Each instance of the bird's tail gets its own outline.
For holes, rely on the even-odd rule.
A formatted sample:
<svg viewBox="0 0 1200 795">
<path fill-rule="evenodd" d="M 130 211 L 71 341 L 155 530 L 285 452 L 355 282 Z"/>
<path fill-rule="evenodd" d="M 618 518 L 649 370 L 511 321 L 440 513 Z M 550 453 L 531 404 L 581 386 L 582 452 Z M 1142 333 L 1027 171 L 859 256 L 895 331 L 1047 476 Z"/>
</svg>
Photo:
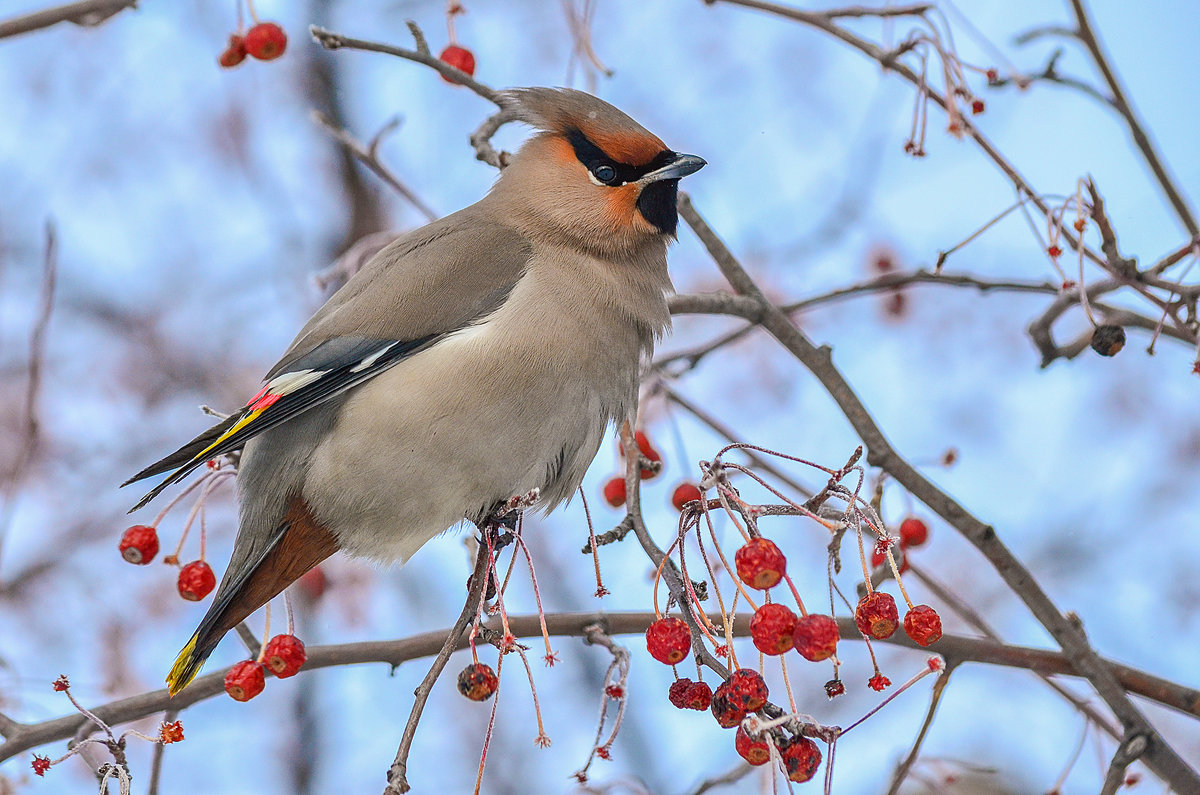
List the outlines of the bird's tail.
<svg viewBox="0 0 1200 795">
<path fill-rule="evenodd" d="M 224 635 L 303 574 L 338 550 L 337 538 L 317 521 L 302 498 L 294 497 L 289 500 L 285 518 L 263 548 L 243 565 L 240 571 L 227 573 L 216 594 L 212 605 L 189 641 L 180 652 L 166 680 L 170 694 L 175 695 L 192 681 Z"/>
</svg>

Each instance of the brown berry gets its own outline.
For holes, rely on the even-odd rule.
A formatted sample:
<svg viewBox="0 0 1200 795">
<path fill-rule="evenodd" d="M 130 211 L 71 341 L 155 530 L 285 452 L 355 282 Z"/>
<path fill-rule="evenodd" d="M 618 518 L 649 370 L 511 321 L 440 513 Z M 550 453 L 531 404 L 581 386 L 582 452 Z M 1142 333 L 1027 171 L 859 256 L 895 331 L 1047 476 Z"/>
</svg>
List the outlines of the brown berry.
<svg viewBox="0 0 1200 795">
<path fill-rule="evenodd" d="M 1091 338 L 1091 348 L 1102 356 L 1109 357 L 1115 356 L 1125 346 L 1126 336 L 1122 327 L 1110 324 L 1105 324 L 1096 327 Z"/>
<path fill-rule="evenodd" d="M 874 591 L 861 599 L 857 606 L 855 613 L 855 621 L 858 628 L 864 635 L 881 640 L 890 637 L 898 627 L 898 613 L 895 601 L 892 596 L 881 591 Z"/>
<path fill-rule="evenodd" d="M 839 679 L 834 679 L 826 682 L 824 688 L 829 699 L 832 699 L 845 693 L 845 687 L 843 682 Z"/>
<path fill-rule="evenodd" d="M 797 736 L 784 743 L 779 750 L 783 760 L 784 767 L 790 780 L 796 782 L 806 782 L 812 779 L 820 765 L 822 758 L 821 751 L 814 741 L 807 737 Z"/>
<path fill-rule="evenodd" d="M 254 24 L 247 32 L 244 39 L 244 47 L 247 54 L 257 59 L 266 61 L 276 59 L 284 53 L 287 43 L 286 35 L 280 26 L 271 22 Z"/>
<path fill-rule="evenodd" d="M 912 640 L 922 646 L 928 646 L 940 639 L 942 635 L 942 626 L 940 617 L 936 610 L 929 605 L 915 605 L 909 610 L 904 619 L 904 627 L 907 634 Z"/>
<path fill-rule="evenodd" d="M 687 504 L 691 502 L 699 502 L 702 498 L 702 494 L 699 488 L 694 484 L 685 482 L 678 485 L 674 490 L 672 494 L 671 501 L 676 510 L 682 512 Z"/>
<path fill-rule="evenodd" d="M 244 702 L 253 698 L 263 691 L 265 684 L 265 675 L 263 665 L 253 660 L 244 660 L 234 665 L 226 675 L 224 681 L 224 687 L 227 693 L 236 701 Z"/>
<path fill-rule="evenodd" d="M 474 55 L 468 50 L 455 44 L 451 44 L 444 49 L 439 56 L 439 59 L 451 66 L 456 68 L 468 75 L 474 75 L 476 63 Z M 444 76 L 444 81 L 452 83 L 458 82 Z"/>
<path fill-rule="evenodd" d="M 730 688 L 728 680 L 719 685 L 713 693 L 710 702 L 710 708 L 718 724 L 723 728 L 730 728 L 736 726 L 746 715 L 747 711 L 736 704 L 729 697 Z"/>
<path fill-rule="evenodd" d="M 155 528 L 151 526 L 137 525 L 129 528 L 124 532 L 119 545 L 119 550 L 125 560 L 133 564 L 144 565 L 150 563 L 158 552 L 159 548 L 159 542 Z"/>
<path fill-rule="evenodd" d="M 817 662 L 830 658 L 835 654 L 839 637 L 839 630 L 836 620 L 828 615 L 818 614 L 810 614 L 797 619 L 793 634 L 793 644 L 797 651 L 807 660 Z"/>
<path fill-rule="evenodd" d="M 927 542 L 929 532 L 927 524 L 921 519 L 914 517 L 907 517 L 901 523 L 899 529 L 900 542 L 902 547 L 914 547 L 922 545 Z"/>
<path fill-rule="evenodd" d="M 767 538 L 757 537 L 752 539 L 735 553 L 735 565 L 739 578 L 749 587 L 761 590 L 769 589 L 778 583 L 786 572 L 786 558 L 776 545 Z"/>
<path fill-rule="evenodd" d="M 197 560 L 185 565 L 180 571 L 177 582 L 178 591 L 181 597 L 190 601 L 198 601 L 206 597 L 216 587 L 216 578 L 209 564 L 202 560 Z"/>
<path fill-rule="evenodd" d="M 232 68 L 240 64 L 245 60 L 247 53 L 245 47 L 245 41 L 243 36 L 236 34 L 231 34 L 227 48 L 220 55 L 218 61 L 219 65 L 224 68 Z"/>
<path fill-rule="evenodd" d="M 770 760 L 770 751 L 766 739 L 752 739 L 743 727 L 739 726 L 735 736 L 735 749 L 740 756 L 751 765 L 757 766 L 765 764 Z"/>
<path fill-rule="evenodd" d="M 606 482 L 603 488 L 603 496 L 606 502 L 614 508 L 622 506 L 626 501 L 626 484 L 623 477 L 614 477 Z"/>
<path fill-rule="evenodd" d="M 646 631 L 647 648 L 653 658 L 665 664 L 676 664 L 687 657 L 691 648 L 690 630 L 684 620 L 674 617 L 660 618 L 652 623 Z"/>
<path fill-rule="evenodd" d="M 679 709 L 683 709 L 688 708 L 687 698 L 687 694 L 694 681 L 687 678 L 681 678 L 674 681 L 671 685 L 668 692 L 668 699 L 671 704 Z"/>
<path fill-rule="evenodd" d="M 304 643 L 291 634 L 282 634 L 276 636 L 269 641 L 264 652 L 264 661 L 267 666 L 277 678 L 287 678 L 296 674 L 306 661 L 306 653 Z"/>
<path fill-rule="evenodd" d="M 743 668 L 733 672 L 724 684 L 728 685 L 727 697 L 733 705 L 747 713 L 756 711 L 766 704 L 769 693 L 765 681 L 757 671 Z"/>
<path fill-rule="evenodd" d="M 457 688 L 462 695 L 471 700 L 479 702 L 489 699 L 498 690 L 498 677 L 490 665 L 479 662 L 475 662 L 466 666 L 457 677 Z"/>
<path fill-rule="evenodd" d="M 750 631 L 754 646 L 765 654 L 778 655 L 785 653 L 793 647 L 793 636 L 797 619 L 794 613 L 785 605 L 777 603 L 767 603 L 759 607 L 750 620 Z"/>
</svg>

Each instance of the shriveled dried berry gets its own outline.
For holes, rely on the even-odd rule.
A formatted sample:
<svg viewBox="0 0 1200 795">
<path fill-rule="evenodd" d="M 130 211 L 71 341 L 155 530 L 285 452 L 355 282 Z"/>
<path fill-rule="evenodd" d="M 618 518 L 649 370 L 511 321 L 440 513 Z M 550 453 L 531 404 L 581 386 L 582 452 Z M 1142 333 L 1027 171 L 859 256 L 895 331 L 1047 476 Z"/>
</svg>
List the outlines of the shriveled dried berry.
<svg viewBox="0 0 1200 795">
<path fill-rule="evenodd" d="M 728 680 L 719 685 L 713 693 L 710 704 L 711 711 L 719 725 L 723 728 L 730 728 L 738 725 L 748 712 L 729 698 L 730 689 Z"/>
<path fill-rule="evenodd" d="M 798 652 L 807 660 L 817 662 L 830 658 L 835 654 L 839 637 L 839 630 L 836 620 L 830 616 L 821 614 L 810 614 L 797 620 L 793 633 L 793 643 Z"/>
<path fill-rule="evenodd" d="M 843 682 L 839 679 L 834 679 L 826 682 L 824 688 L 829 699 L 832 699 L 845 693 L 845 687 Z"/>
<path fill-rule="evenodd" d="M 652 623 L 646 631 L 647 648 L 653 658 L 665 664 L 676 664 L 688 656 L 691 646 L 691 637 L 687 624 L 678 617 L 661 618 Z"/>
<path fill-rule="evenodd" d="M 807 737 L 797 736 L 784 743 L 779 749 L 789 780 L 796 782 L 807 782 L 813 778 L 822 760 L 821 751 L 814 741 Z"/>
<path fill-rule="evenodd" d="M 748 713 L 759 709 L 766 704 L 769 692 L 766 684 L 760 673 L 752 669 L 741 668 L 733 672 L 724 684 L 728 685 L 728 698 L 734 706 Z"/>
<path fill-rule="evenodd" d="M 52 765 L 51 761 L 48 757 L 35 754 L 34 753 L 32 761 L 32 768 L 36 775 L 43 777 Z"/>
<path fill-rule="evenodd" d="M 462 695 L 473 701 L 484 701 L 491 697 L 498 688 L 498 677 L 490 665 L 479 662 L 475 662 L 466 666 L 459 674 L 457 680 L 457 688 Z"/>
<path fill-rule="evenodd" d="M 863 634 L 873 638 L 882 640 L 891 636 L 897 628 L 899 623 L 897 606 L 893 597 L 881 591 L 874 591 L 861 599 L 857 606 L 855 613 L 855 621 L 858 628 Z"/>
<path fill-rule="evenodd" d="M 234 665 L 226 675 L 224 681 L 224 687 L 226 691 L 234 700 L 244 702 L 253 698 L 263 691 L 265 684 L 264 666 L 253 660 L 244 660 Z"/>
<path fill-rule="evenodd" d="M 1105 324 L 1096 327 L 1091 338 L 1091 348 L 1102 356 L 1109 357 L 1115 356 L 1125 346 L 1126 336 L 1122 327 L 1110 324 Z"/>
<path fill-rule="evenodd" d="M 795 630 L 797 619 L 794 613 L 785 605 L 778 603 L 765 603 L 756 610 L 750 621 L 750 632 L 754 646 L 765 654 L 778 655 L 785 653 L 793 647 L 793 634 Z"/>
<path fill-rule="evenodd" d="M 126 561 L 134 564 L 143 565 L 150 563 L 159 551 L 159 542 L 156 530 L 153 526 L 137 525 L 127 529 L 122 536 L 119 546 L 119 550 Z"/>
<path fill-rule="evenodd" d="M 757 739 L 751 738 L 744 728 L 739 726 L 735 736 L 735 750 L 748 764 L 756 766 L 766 764 L 770 759 L 770 750 L 765 735 Z"/>
<path fill-rule="evenodd" d="M 687 678 L 681 678 L 674 681 L 671 685 L 668 692 L 668 698 L 671 704 L 679 709 L 683 709 L 688 708 L 687 697 L 688 692 L 694 681 Z"/>
<path fill-rule="evenodd" d="M 291 634 L 282 634 L 276 636 L 269 641 L 264 652 L 264 661 L 267 666 L 277 678 L 287 678 L 296 674 L 301 668 L 306 660 L 306 651 L 303 642 Z"/>
<path fill-rule="evenodd" d="M 868 682 L 868 686 L 875 691 L 880 692 L 892 684 L 889 679 L 880 673 L 876 673 Z"/>
<path fill-rule="evenodd" d="M 940 639 L 942 635 L 942 626 L 940 617 L 936 610 L 930 606 L 922 604 L 915 606 L 909 610 L 904 619 L 904 627 L 907 634 L 912 640 L 922 646 L 928 646 Z"/>
<path fill-rule="evenodd" d="M 761 590 L 769 589 L 778 583 L 786 572 L 786 557 L 773 542 L 765 538 L 757 537 L 752 539 L 735 553 L 735 566 L 739 577 L 749 587 Z"/>
<path fill-rule="evenodd" d="M 703 711 L 709 709 L 713 696 L 712 691 L 708 684 L 702 681 L 698 681 L 691 684 L 687 689 L 685 696 L 685 704 L 686 708 L 699 711 Z"/>
<path fill-rule="evenodd" d="M 172 722 L 162 722 L 160 726 L 159 737 L 159 741 L 164 745 L 184 741 L 184 732 L 181 721 L 176 720 Z"/>
</svg>

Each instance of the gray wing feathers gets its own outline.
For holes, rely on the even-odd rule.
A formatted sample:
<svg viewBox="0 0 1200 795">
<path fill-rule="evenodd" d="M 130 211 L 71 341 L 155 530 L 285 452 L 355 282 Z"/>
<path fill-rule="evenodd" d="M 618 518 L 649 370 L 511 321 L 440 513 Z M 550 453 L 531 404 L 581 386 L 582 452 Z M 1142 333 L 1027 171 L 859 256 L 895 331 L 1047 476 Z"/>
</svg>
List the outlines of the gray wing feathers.
<svg viewBox="0 0 1200 795">
<path fill-rule="evenodd" d="M 267 374 L 266 379 L 295 368 L 296 361 L 327 340 L 338 337 L 410 340 L 457 330 L 500 306 L 522 275 L 532 252 L 529 241 L 515 229 L 486 220 L 483 208 L 476 204 L 408 234 L 388 245 L 354 276 L 309 320 L 278 364 Z"/>
</svg>

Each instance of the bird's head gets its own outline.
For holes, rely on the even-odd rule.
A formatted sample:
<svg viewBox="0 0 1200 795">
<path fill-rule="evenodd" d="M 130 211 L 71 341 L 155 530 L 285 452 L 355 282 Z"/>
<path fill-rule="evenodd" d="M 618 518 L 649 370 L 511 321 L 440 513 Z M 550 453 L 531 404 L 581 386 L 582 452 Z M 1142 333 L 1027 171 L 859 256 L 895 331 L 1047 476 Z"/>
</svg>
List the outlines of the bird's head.
<svg viewBox="0 0 1200 795">
<path fill-rule="evenodd" d="M 528 221 L 556 237 L 564 235 L 575 244 L 601 254 L 614 255 L 674 236 L 677 224 L 676 198 L 679 179 L 697 171 L 707 163 L 699 157 L 672 151 L 661 140 L 618 109 L 592 95 L 572 89 L 524 88 L 503 91 L 500 104 L 518 119 L 528 123 L 541 131 L 522 146 L 498 181 L 495 192 L 521 206 Z"/>
</svg>

